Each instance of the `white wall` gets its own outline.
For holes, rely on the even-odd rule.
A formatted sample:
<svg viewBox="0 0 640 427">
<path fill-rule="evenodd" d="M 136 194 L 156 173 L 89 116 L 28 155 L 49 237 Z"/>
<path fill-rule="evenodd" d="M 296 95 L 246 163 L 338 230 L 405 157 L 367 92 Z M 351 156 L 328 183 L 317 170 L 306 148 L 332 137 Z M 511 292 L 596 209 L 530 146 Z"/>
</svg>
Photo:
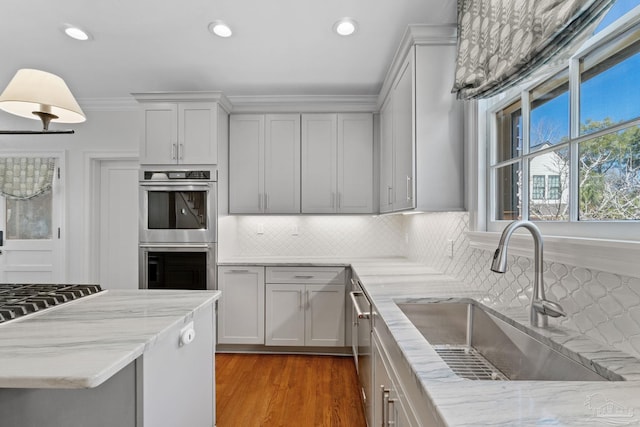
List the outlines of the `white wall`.
<svg viewBox="0 0 640 427">
<path fill-rule="evenodd" d="M 62 280 L 69 282 L 86 282 L 91 280 L 88 270 L 88 231 L 87 227 L 89 207 L 85 187 L 90 179 L 85 157 L 94 152 L 111 152 L 116 153 L 129 152 L 138 153 L 139 129 L 138 115 L 133 102 L 131 107 L 114 111 L 107 109 L 89 109 L 80 102 L 87 116 L 87 121 L 79 124 L 51 124 L 50 129 L 74 129 L 76 134 L 66 135 L 0 135 L 0 150 L 15 150 L 35 152 L 64 150 L 66 154 L 64 176 L 66 200 L 65 209 L 66 224 L 62 224 L 62 231 L 66 238 L 66 263 L 67 277 Z M 0 111 L 0 129 L 40 130 L 41 122 L 22 118 Z"/>
</svg>

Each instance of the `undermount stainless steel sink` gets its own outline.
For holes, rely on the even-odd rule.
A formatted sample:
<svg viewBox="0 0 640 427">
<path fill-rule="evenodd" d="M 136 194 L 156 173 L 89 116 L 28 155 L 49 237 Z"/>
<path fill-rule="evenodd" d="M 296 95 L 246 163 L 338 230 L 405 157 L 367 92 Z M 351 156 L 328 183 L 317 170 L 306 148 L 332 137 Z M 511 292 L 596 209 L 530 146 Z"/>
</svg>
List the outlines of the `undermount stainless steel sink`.
<svg viewBox="0 0 640 427">
<path fill-rule="evenodd" d="M 583 381 L 605 381 L 609 380 L 591 369 L 564 355 L 508 323 L 485 311 L 480 307 L 471 303 L 453 302 L 421 303 L 397 303 L 398 306 L 433 347 L 443 360 L 458 376 L 469 379 L 504 380 L 530 380 Z M 624 380 L 619 375 L 606 373 L 609 377 L 618 380 Z"/>
</svg>

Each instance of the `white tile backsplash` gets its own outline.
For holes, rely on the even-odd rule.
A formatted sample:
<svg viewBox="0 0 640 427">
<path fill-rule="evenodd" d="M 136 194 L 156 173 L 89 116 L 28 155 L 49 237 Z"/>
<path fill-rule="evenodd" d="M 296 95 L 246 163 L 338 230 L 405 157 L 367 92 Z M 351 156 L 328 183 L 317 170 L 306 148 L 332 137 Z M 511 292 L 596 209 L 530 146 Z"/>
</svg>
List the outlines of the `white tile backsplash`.
<svg viewBox="0 0 640 427">
<path fill-rule="evenodd" d="M 263 256 L 371 257 L 406 256 L 406 247 L 403 233 L 402 216 L 370 216 L 359 215 L 355 216 L 228 216 L 219 219 L 219 258 Z"/>
<path fill-rule="evenodd" d="M 469 215 L 463 212 L 408 215 L 368 216 L 230 216 L 219 219 L 219 258 L 247 256 L 378 257 L 403 256 L 437 269 L 487 292 L 492 298 L 510 306 L 528 310 L 533 278 L 533 262 L 530 258 L 510 256 L 506 274 L 497 274 L 489 270 L 492 253 L 471 247 L 465 233 L 468 229 Z M 548 297 L 560 303 L 567 312 L 567 318 L 550 320 L 585 334 L 594 339 L 640 357 L 640 278 L 629 277 L 552 262 L 544 262 L 544 278 Z M 450 251 L 453 243 L 453 257 Z"/>
<path fill-rule="evenodd" d="M 551 319 L 550 323 L 556 322 L 585 334 L 594 339 L 640 357 L 640 278 L 629 277 L 552 262 L 544 262 L 544 279 L 548 297 L 560 303 L 567 312 L 567 318 Z M 404 227 L 406 233 L 410 236 L 407 254 L 410 259 L 432 266 L 486 291 L 501 302 L 528 310 L 533 280 L 533 260 L 523 257 L 509 256 L 508 269 L 505 274 L 492 273 L 489 269 L 492 254 L 488 251 L 471 248 L 465 233 L 468 228 L 468 213 L 432 213 L 405 217 Z M 454 257 L 450 258 L 445 249 L 449 239 L 454 239 Z"/>
</svg>

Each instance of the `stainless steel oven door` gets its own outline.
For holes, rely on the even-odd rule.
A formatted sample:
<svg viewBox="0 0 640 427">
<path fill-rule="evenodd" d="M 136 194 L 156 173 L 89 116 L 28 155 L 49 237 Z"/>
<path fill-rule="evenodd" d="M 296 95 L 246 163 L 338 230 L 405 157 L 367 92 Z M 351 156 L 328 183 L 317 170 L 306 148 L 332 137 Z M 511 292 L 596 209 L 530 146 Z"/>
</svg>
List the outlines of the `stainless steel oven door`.
<svg viewBox="0 0 640 427">
<path fill-rule="evenodd" d="M 140 186 L 139 239 L 140 243 L 205 243 L 216 242 L 217 182 L 199 182 L 187 183 L 183 181 L 179 183 L 165 182 L 161 183 L 141 182 Z"/>
<path fill-rule="evenodd" d="M 140 289 L 171 289 L 194 290 L 217 290 L 216 275 L 216 243 L 203 244 L 178 244 L 174 245 L 160 244 L 140 244 L 139 251 Z"/>
</svg>

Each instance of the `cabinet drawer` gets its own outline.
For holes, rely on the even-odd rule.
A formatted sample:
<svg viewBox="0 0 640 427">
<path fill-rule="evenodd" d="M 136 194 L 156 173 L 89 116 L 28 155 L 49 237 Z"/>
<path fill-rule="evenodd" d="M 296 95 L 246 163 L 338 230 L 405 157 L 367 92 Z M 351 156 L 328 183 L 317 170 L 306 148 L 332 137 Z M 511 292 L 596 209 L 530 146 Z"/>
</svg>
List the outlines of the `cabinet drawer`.
<svg viewBox="0 0 640 427">
<path fill-rule="evenodd" d="M 288 283 L 303 284 L 336 284 L 345 285 L 346 271 L 344 267 L 266 267 L 266 283 L 277 283 L 284 284 Z"/>
</svg>

